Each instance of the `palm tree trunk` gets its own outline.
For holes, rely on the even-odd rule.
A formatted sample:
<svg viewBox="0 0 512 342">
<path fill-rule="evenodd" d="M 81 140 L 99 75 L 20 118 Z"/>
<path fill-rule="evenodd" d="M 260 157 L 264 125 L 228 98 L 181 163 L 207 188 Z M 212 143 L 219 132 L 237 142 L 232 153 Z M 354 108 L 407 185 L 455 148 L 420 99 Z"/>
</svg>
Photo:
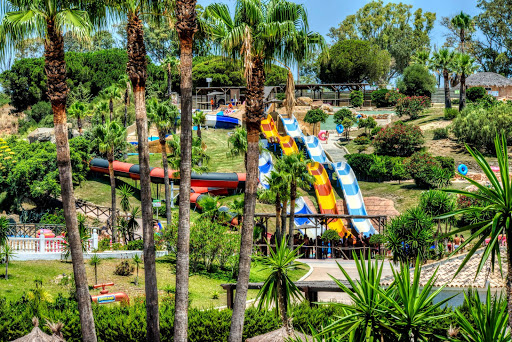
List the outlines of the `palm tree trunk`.
<svg viewBox="0 0 512 342">
<path fill-rule="evenodd" d="M 5 279 L 8 280 L 8 267 L 9 261 L 8 256 L 6 256 L 6 260 L 5 271 Z"/>
<path fill-rule="evenodd" d="M 506 281 L 507 300 L 508 322 L 508 326 L 509 330 L 512 329 L 512 248 L 509 246 L 507 246 L 507 259 L 508 269 Z M 506 235 L 507 241 L 512 241 L 512 232 L 510 229 L 506 229 Z"/>
<path fill-rule="evenodd" d="M 282 202 L 281 221 L 281 225 L 282 237 L 285 237 L 286 235 L 286 224 L 287 208 L 288 202 L 289 201 L 285 200 Z"/>
<path fill-rule="evenodd" d="M 297 193 L 297 185 L 295 179 L 291 181 L 290 192 L 290 208 L 289 229 L 289 240 L 288 242 L 290 250 L 293 250 L 294 246 L 293 244 L 294 242 L 293 234 L 295 221 L 294 222 L 295 212 L 295 204 Z"/>
<path fill-rule="evenodd" d="M 276 201 L 275 205 L 276 215 L 276 225 L 275 242 L 280 241 L 281 237 L 282 237 L 281 230 L 281 223 L 280 225 L 281 217 L 281 210 L 282 210 L 280 198 L 280 194 L 278 193 L 276 193 Z"/>
<path fill-rule="evenodd" d="M 463 72 L 461 75 L 460 84 L 460 98 L 459 111 L 461 111 L 465 108 L 466 102 L 466 85 L 465 87 L 466 76 Z"/>
<path fill-rule="evenodd" d="M 114 99 L 110 98 L 109 103 L 110 119 L 111 122 L 113 119 L 113 113 L 114 109 L 113 104 L 113 100 Z"/>
<path fill-rule="evenodd" d="M 113 244 L 117 241 L 116 216 L 116 191 L 115 178 L 113 166 L 114 156 L 113 151 L 108 153 L 109 173 L 110 182 L 111 190 L 111 206 L 112 212 L 111 217 L 112 239 Z"/>
<path fill-rule="evenodd" d="M 47 38 L 44 43 L 45 49 L 45 71 L 47 78 L 47 94 L 50 99 L 54 116 L 54 126 L 57 154 L 57 162 L 61 187 L 61 195 L 73 267 L 82 337 L 82 342 L 96 342 L 97 340 L 83 256 L 76 214 L 76 209 L 73 191 L 72 175 L 66 113 L 66 103 L 68 91 L 66 80 L 66 65 L 64 57 L 64 44 L 62 34 L 56 31 L 53 21 L 47 21 Z"/>
<path fill-rule="evenodd" d="M 146 317 L 147 329 L 146 340 L 152 342 L 160 342 L 158 295 L 155 259 L 155 247 L 153 227 L 153 219 L 151 190 L 149 160 L 148 137 L 148 126 L 145 101 L 145 88 L 147 76 L 147 63 L 145 46 L 143 36 L 143 29 L 142 22 L 136 14 L 128 15 L 127 34 L 128 42 L 127 47 L 129 60 L 127 64 L 127 72 L 130 78 L 133 88 L 136 118 L 136 124 L 138 140 L 138 147 L 140 171 L 140 185 L 144 250 L 145 291 L 146 295 Z"/>
<path fill-rule="evenodd" d="M 97 266 L 95 263 L 94 268 L 95 280 L 95 284 L 98 284 L 97 275 Z"/>
<path fill-rule="evenodd" d="M 78 113 L 77 118 L 77 124 L 80 136 L 81 134 L 82 136 L 82 124 L 81 117 Z"/>
<path fill-rule="evenodd" d="M 263 104 L 265 74 L 262 60 L 254 57 L 250 80 L 247 90 L 247 112 L 246 116 L 247 136 L 246 173 L 244 216 L 242 231 L 239 264 L 239 272 L 229 338 L 228 342 L 242 342 L 242 337 L 251 263 L 251 256 L 253 239 L 254 217 L 257 195 L 258 177 L 259 143 L 260 125 L 264 115 L 264 102 Z"/>
<path fill-rule="evenodd" d="M 167 94 L 169 98 L 171 98 L 172 92 L 172 70 L 170 62 L 169 64 L 168 62 L 167 67 L 168 83 L 168 87 Z"/>
<path fill-rule="evenodd" d="M 198 123 L 197 128 L 197 137 L 200 139 L 198 140 L 202 140 L 201 125 L 201 123 Z"/>
<path fill-rule="evenodd" d="M 278 276 L 279 280 L 277 287 L 278 295 L 278 302 L 280 317 L 281 315 L 282 326 L 286 328 L 287 331 L 289 331 L 289 325 L 287 311 L 287 304 L 286 300 L 285 291 L 283 287 L 283 283 L 282 279 L 283 275 L 279 275 L 281 276 Z M 282 240 L 278 242 L 281 244 Z"/>
<path fill-rule="evenodd" d="M 188 333 L 188 305 L 189 299 L 188 292 L 189 288 L 190 220 L 190 195 L 192 140 L 192 71 L 193 43 L 194 35 L 197 31 L 196 0 L 176 0 L 176 6 L 177 22 L 176 27 L 180 42 L 180 59 L 181 63 L 180 70 L 181 81 L 180 85 L 181 95 L 181 134 L 180 138 L 181 150 L 179 205 L 179 221 L 176 268 L 176 290 L 175 305 L 174 342 L 187 342 Z"/>
<path fill-rule="evenodd" d="M 449 77 L 448 70 L 446 69 L 443 70 L 444 83 L 445 103 L 445 108 L 451 108 L 451 104 L 450 91 Z"/>
<path fill-rule="evenodd" d="M 166 209 L 166 219 L 167 225 L 171 225 L 171 206 L 170 189 L 168 173 L 168 166 L 167 153 L 165 136 L 165 132 L 159 132 L 162 158 L 164 174 L 164 181 Z"/>
<path fill-rule="evenodd" d="M 125 105 L 124 112 L 123 125 L 126 129 L 127 125 L 128 109 L 130 101 L 130 89 L 131 87 L 130 82 L 126 82 L 125 99 L 124 98 Z"/>
</svg>

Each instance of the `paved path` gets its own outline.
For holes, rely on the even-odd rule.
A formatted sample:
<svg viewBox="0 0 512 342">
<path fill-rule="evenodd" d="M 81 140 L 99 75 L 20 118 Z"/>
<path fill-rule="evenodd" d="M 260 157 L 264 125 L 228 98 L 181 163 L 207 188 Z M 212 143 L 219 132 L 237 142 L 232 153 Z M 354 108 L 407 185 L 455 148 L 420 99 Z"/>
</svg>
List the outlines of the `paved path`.
<svg viewBox="0 0 512 342">
<path fill-rule="evenodd" d="M 338 137 L 336 133 L 330 131 L 330 137 L 327 143 L 321 141 L 321 145 L 326 152 L 331 156 L 332 160 L 336 163 L 341 161 L 345 161 L 345 156 L 347 152 L 345 148 L 341 148 L 336 145 L 335 143 L 344 138 L 340 137 L 342 136 Z"/>
</svg>

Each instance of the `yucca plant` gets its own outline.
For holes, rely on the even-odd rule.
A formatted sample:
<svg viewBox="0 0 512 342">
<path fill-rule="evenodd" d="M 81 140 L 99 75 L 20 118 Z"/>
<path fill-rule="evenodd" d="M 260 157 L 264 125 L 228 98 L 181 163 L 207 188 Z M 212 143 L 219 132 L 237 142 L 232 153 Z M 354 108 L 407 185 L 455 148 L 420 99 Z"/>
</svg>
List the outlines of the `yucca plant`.
<svg viewBox="0 0 512 342">
<path fill-rule="evenodd" d="M 93 255 L 89 261 L 89 265 L 93 266 L 94 267 L 95 283 L 96 284 L 98 284 L 97 270 L 97 266 L 102 262 L 102 260 L 97 254 L 93 254 Z"/>
<path fill-rule="evenodd" d="M 138 254 L 135 254 L 132 259 L 133 261 L 136 265 L 136 274 L 135 285 L 138 285 L 139 271 L 139 266 L 142 262 L 143 261 Z"/>
<path fill-rule="evenodd" d="M 119 190 L 121 198 L 120 205 L 121 205 L 121 209 L 125 212 L 129 212 L 130 210 L 130 199 L 133 195 L 133 188 L 127 184 L 122 184 L 119 188 Z"/>
</svg>

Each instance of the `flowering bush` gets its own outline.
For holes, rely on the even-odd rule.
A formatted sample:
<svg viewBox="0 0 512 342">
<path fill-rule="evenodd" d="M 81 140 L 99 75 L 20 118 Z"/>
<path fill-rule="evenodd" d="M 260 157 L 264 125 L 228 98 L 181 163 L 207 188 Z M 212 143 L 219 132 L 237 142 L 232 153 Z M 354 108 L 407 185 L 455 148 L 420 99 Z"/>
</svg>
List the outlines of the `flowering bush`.
<svg viewBox="0 0 512 342">
<path fill-rule="evenodd" d="M 375 153 L 379 154 L 395 156 L 409 156 L 415 152 L 424 142 L 423 134 L 419 126 L 409 125 L 399 121 L 386 127 L 379 131 L 374 139 L 373 144 L 375 149 Z"/>
<path fill-rule="evenodd" d="M 370 138 L 368 136 L 362 135 L 363 136 L 358 136 L 358 137 L 354 139 L 354 143 L 358 145 L 362 145 L 369 144 L 370 142 Z"/>
<path fill-rule="evenodd" d="M 386 95 L 386 100 L 390 106 L 395 106 L 400 99 L 406 97 L 398 91 L 394 89 L 391 89 Z"/>
<path fill-rule="evenodd" d="M 418 187 L 427 188 L 440 188 L 450 184 L 450 177 L 453 171 L 443 167 L 440 161 L 439 161 L 429 153 L 425 152 L 417 152 L 405 161 L 405 166 L 407 171 L 414 180 Z"/>
<path fill-rule="evenodd" d="M 431 99 L 426 96 L 411 96 L 405 97 L 399 99 L 396 106 L 396 114 L 400 117 L 407 115 L 412 119 L 418 118 L 420 113 L 425 109 L 431 107 Z"/>
</svg>

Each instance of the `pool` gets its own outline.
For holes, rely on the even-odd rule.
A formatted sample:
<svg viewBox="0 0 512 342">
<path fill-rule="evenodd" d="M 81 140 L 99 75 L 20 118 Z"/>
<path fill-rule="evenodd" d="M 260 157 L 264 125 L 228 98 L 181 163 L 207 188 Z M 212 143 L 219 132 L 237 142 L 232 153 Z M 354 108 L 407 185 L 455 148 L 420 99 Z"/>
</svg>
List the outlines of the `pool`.
<svg viewBox="0 0 512 342">
<path fill-rule="evenodd" d="M 336 129 L 336 125 L 334 122 L 334 115 L 329 115 L 325 123 L 321 123 L 321 130 L 334 130 Z M 373 110 L 371 111 L 359 111 L 359 113 L 369 115 L 388 114 L 392 114 L 394 115 L 396 113 L 392 110 Z M 342 108 L 336 107 L 335 106 L 334 111 L 335 112 Z M 354 124 L 353 127 L 357 127 L 357 124 Z"/>
</svg>

